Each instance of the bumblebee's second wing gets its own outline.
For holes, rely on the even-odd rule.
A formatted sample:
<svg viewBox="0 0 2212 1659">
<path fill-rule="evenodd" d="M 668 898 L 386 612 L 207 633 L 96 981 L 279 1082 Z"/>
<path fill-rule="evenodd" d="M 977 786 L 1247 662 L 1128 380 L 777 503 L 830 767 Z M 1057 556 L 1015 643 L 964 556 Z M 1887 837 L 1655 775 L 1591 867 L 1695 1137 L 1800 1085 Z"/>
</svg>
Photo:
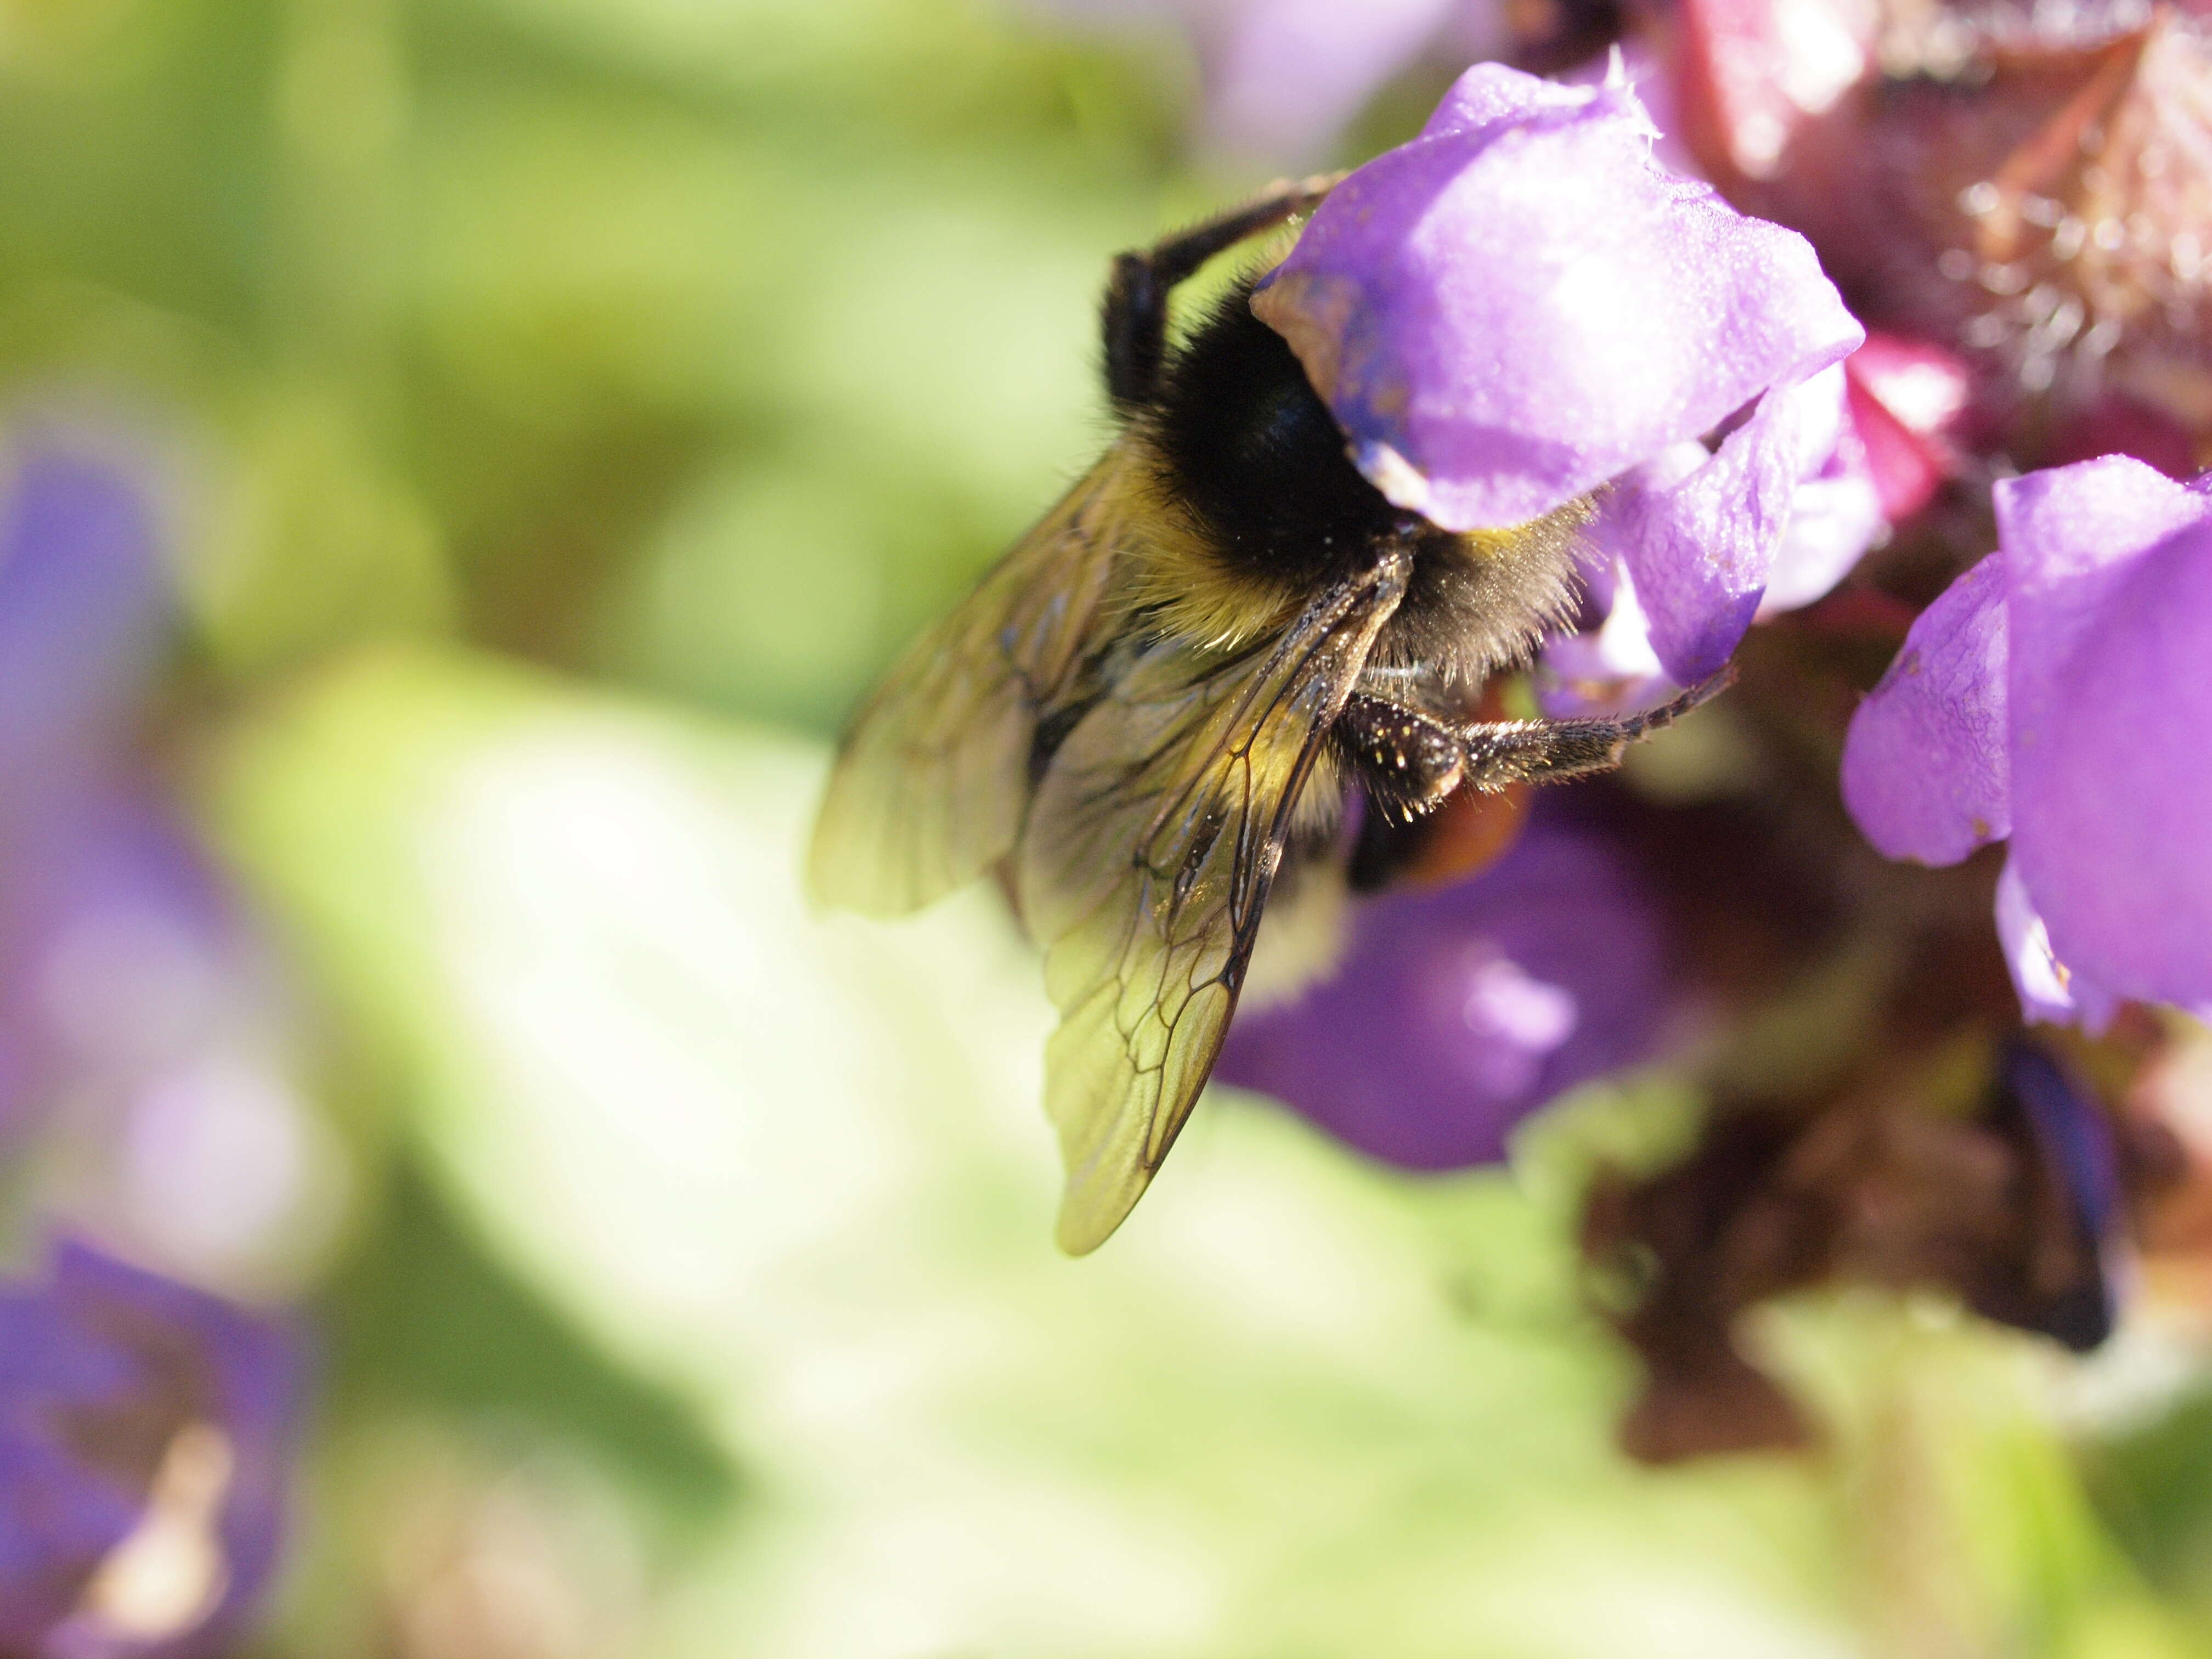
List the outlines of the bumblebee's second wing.
<svg viewBox="0 0 2212 1659">
<path fill-rule="evenodd" d="M 1172 640 L 1148 650 L 1072 731 L 1039 786 L 1017 857 L 1022 909 L 1032 935 L 1047 948 L 1046 986 L 1063 1019 L 1048 1047 L 1047 1109 L 1059 1132 L 1068 1177 L 1057 1237 L 1071 1255 L 1093 1249 L 1115 1229 L 1141 1194 L 1194 1104 L 1224 1039 L 1298 794 L 1382 625 L 1402 598 L 1411 562 L 1395 549 L 1316 600 L 1275 645 L 1215 667 Z"/>
<path fill-rule="evenodd" d="M 809 851 L 807 886 L 817 902 L 887 917 L 915 909 L 974 877 L 1011 849 L 1026 803 L 1029 756 L 1038 714 L 1066 690 L 1097 627 L 1127 500 L 1128 452 L 1117 446 L 1010 552 L 958 609 L 909 648 L 858 714 L 836 757 Z"/>
</svg>

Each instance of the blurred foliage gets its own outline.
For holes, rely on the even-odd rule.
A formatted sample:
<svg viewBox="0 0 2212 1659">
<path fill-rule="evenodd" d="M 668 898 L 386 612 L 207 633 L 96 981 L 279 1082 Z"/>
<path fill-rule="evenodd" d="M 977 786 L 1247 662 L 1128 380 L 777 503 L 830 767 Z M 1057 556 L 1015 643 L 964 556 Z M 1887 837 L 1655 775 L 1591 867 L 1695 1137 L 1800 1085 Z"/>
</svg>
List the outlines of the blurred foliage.
<svg viewBox="0 0 2212 1659">
<path fill-rule="evenodd" d="M 626 1375 L 476 1238 L 418 1170 L 403 1166 L 381 1205 L 375 1228 L 327 1287 L 323 1316 L 330 1389 L 325 1410 L 334 1419 L 428 1412 L 495 1423 L 515 1419 L 546 1433 L 578 1441 L 629 1476 L 676 1521 L 694 1530 L 723 1514 L 738 1493 L 738 1476 L 724 1449 L 698 1428 L 692 1405 L 652 1380 Z"/>
<path fill-rule="evenodd" d="M 190 629 L 151 738 L 341 1037 L 326 1103 L 364 1133 L 346 1247 L 321 1291 L 328 1379 L 300 1566 L 269 1651 L 333 1656 L 1493 1655 L 2157 1655 L 2209 1652 L 2202 1406 L 2121 1442 L 2099 1467 L 2107 1533 L 2049 1421 L 2031 1349 L 1929 1310 L 1844 1298 L 1778 1312 L 1757 1336 L 1829 1413 L 1824 1453 L 1644 1471 L 1611 1449 L 1627 1361 L 1584 1306 L 1571 1243 L 1577 1196 L 1595 1163 L 1663 1156 L 1696 1109 L 1658 1082 L 1577 1098 L 1534 1127 L 1510 1171 L 1423 1182 L 1370 1170 L 1259 1102 L 1209 1108 L 1126 1235 L 1080 1265 L 1048 1246 L 1057 1169 L 1035 1101 L 1045 1010 L 1029 957 L 981 893 L 895 929 L 806 916 L 791 878 L 828 731 L 881 663 L 1032 517 L 1100 438 L 1091 319 L 1106 255 L 1258 180 L 1199 178 L 1178 156 L 1191 70 L 1169 50 L 1072 45 L 1026 12 L 964 0 L 0 0 L 0 363 L 17 414 L 59 411 L 135 433 L 173 504 Z M 1422 100 L 1401 88 L 1370 112 L 1360 143 L 1397 136 Z"/>
</svg>

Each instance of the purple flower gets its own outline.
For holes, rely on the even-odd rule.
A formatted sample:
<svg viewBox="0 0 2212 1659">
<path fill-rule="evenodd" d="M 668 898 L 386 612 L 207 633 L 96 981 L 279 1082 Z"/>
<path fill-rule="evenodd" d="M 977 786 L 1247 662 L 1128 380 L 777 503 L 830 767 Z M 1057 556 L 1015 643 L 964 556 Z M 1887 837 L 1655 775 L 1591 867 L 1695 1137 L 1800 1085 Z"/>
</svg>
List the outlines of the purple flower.
<svg viewBox="0 0 2212 1659">
<path fill-rule="evenodd" d="M 1641 564 L 1635 543 L 1653 499 L 1705 470 L 1710 458 L 1704 444 L 1691 441 L 1674 445 L 1637 470 L 1636 482 L 1601 495 L 1598 514 L 1588 534 L 1595 564 L 1589 573 L 1590 593 L 1605 609 L 1605 623 L 1596 630 L 1551 637 L 1538 664 L 1538 688 L 1547 714 L 1558 718 L 1650 707 L 1683 690 L 1684 682 L 1666 672 L 1633 573 Z M 1760 621 L 1810 604 L 1828 593 L 1888 530 L 1880 486 L 1849 404 L 1844 367 L 1836 364 L 1784 394 L 1797 404 L 1793 489 L 1753 618 Z"/>
<path fill-rule="evenodd" d="M 0 1651 L 35 1659 L 178 1659 L 218 1652 L 237 1637 L 276 1565 L 303 1367 L 294 1340 L 283 1327 L 199 1291 L 125 1265 L 81 1244 L 62 1243 L 51 1253 L 47 1283 L 0 1288 Z"/>
<path fill-rule="evenodd" d="M 1492 0 L 1370 0 L 1356 7 L 1334 0 L 1037 0 L 1042 7 L 1067 18 L 1100 21 L 1168 21 L 1181 26 L 1196 50 L 1204 85 L 1203 137 L 1215 150 L 1280 167 L 1316 162 L 1378 89 L 1432 49 L 1454 53 L 1457 63 L 1499 53 L 1510 44 L 1512 32 L 1504 8 Z"/>
<path fill-rule="evenodd" d="M 1994 491 L 2000 550 L 1960 579 L 1915 623 L 1897 660 L 1853 719 L 1843 764 L 1844 798 L 1862 830 L 1886 855 L 1936 864 L 1954 863 L 1980 845 L 2010 836 L 2010 864 L 1998 896 L 1999 928 L 2029 1016 L 2103 1024 L 2118 1000 L 2132 999 L 2212 1009 L 2212 861 L 2205 859 L 2202 827 L 2212 822 L 2212 769 L 2202 762 L 2212 708 L 2212 499 L 2203 484 L 2182 486 L 2133 459 L 2112 457 L 1998 483 Z"/>
<path fill-rule="evenodd" d="M 1417 139 L 1354 172 L 1319 209 L 1294 250 L 1255 295 L 1255 309 L 1287 338 L 1351 439 L 1355 460 L 1388 498 L 1453 530 L 1522 524 L 1611 483 L 1607 535 L 1634 575 L 1659 659 L 1677 681 L 1696 680 L 1721 665 L 1751 621 L 1782 545 L 1799 486 L 1824 464 L 1814 428 L 1832 417 L 1838 390 L 1806 385 L 1863 337 L 1799 235 L 1737 213 L 1707 186 L 1670 173 L 1651 157 L 1656 129 L 1627 86 L 1565 87 L 1485 64 L 1461 78 Z"/>
<path fill-rule="evenodd" d="M 1668 990 L 1659 917 L 1650 899 L 1600 833 L 1562 824 L 1540 811 L 1510 851 L 1482 874 L 1440 890 L 1395 893 L 1364 902 L 1353 912 L 1346 952 L 1334 974 L 1289 1002 L 1239 1013 L 1215 1073 L 1221 1080 L 1274 1095 L 1340 1139 L 1381 1160 L 1418 1170 L 1449 1169 L 1499 1159 L 1509 1132 L 1527 1113 L 1578 1083 L 1650 1055 L 1658 1038 Z"/>
<path fill-rule="evenodd" d="M 330 1228 L 336 1153 L 286 1076 L 283 1008 L 265 948 L 215 871 L 143 777 L 133 746 L 135 718 L 170 635 L 172 602 L 146 469 L 112 437 L 36 429 L 19 435 L 10 491 L 0 503 L 0 1161 L 16 1156 L 38 1134 L 60 1180 L 46 1182 L 40 1200 L 157 1263 L 220 1285 L 295 1279 Z"/>
<path fill-rule="evenodd" d="M 33 937 L 52 910 L 82 842 L 80 806 L 119 770 L 132 720 L 167 634 L 172 608 L 147 497 L 127 471 L 92 443 L 36 431 L 23 435 L 0 513 L 0 1149 L 26 1126 L 39 1058 L 18 1018 Z"/>
<path fill-rule="evenodd" d="M 171 607 L 146 495 L 125 470 L 85 447 L 34 434 L 27 440 L 0 514 L 0 831 L 37 810 L 61 775 L 75 776 L 118 748 L 139 702 L 170 623 Z"/>
<path fill-rule="evenodd" d="M 1384 82 L 1411 65 L 1456 15 L 1476 13 L 1491 21 L 1495 45 L 1504 44 L 1503 21 L 1485 0 L 1376 0 L 1352 8 L 1336 0 L 1245 0 L 1241 5 L 1209 7 L 1214 16 L 1200 33 L 1207 101 L 1206 137 L 1226 153 L 1269 158 L 1285 165 L 1314 160 Z"/>
</svg>

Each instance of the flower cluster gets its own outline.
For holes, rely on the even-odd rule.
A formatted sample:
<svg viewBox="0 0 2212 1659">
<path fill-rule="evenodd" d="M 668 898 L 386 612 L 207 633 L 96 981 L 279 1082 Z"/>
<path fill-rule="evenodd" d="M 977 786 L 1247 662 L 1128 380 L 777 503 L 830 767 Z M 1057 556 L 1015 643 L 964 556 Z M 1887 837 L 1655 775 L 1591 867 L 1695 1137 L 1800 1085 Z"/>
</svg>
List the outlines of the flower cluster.
<svg viewBox="0 0 2212 1659">
<path fill-rule="evenodd" d="M 2212 496 L 2185 479 L 2212 445 L 2206 209 L 2212 204 L 2212 44 L 2188 20 L 2125 16 L 1689 0 L 1610 17 L 1615 54 L 1549 82 L 1494 62 L 1466 72 L 1413 140 L 1351 173 L 1258 291 L 1254 307 L 1289 341 L 1378 489 L 1450 529 L 1497 529 L 1589 501 L 1589 580 L 1582 626 L 1546 643 L 1533 689 L 1553 714 L 1649 706 L 1735 659 L 1741 688 L 1708 717 L 1723 755 L 1685 785 L 1656 765 L 1578 792 L 1599 805 L 1537 813 L 1521 845 L 1462 884 L 1368 903 L 1334 979 L 1239 1022 L 1222 1075 L 1275 1094 L 1358 1149 L 1415 1170 L 1495 1160 L 1518 1117 L 1588 1076 L 1660 1054 L 1671 1033 L 1702 1032 L 1685 1065 L 1716 1103 L 1704 1146 L 1680 1171 L 1594 1199 L 1592 1256 L 1658 1264 L 1625 1329 L 1654 1375 L 1628 1437 L 1651 1456 L 1800 1437 L 1796 1413 L 1734 1356 L 1728 1322 L 1755 1300 L 1834 1276 L 1944 1287 L 1986 1316 L 2087 1346 L 2107 1330 L 2110 1258 L 2188 1166 L 2175 1135 L 2127 1103 L 2179 1011 L 2212 1012 L 2212 881 L 2191 827 L 2212 818 L 2202 663 L 2212 645 Z M 1824 1038 L 1779 1060 L 1755 1034 L 1788 1018 Z M 1978 1096 L 1960 1097 L 1960 1048 L 1981 1056 Z M 1254 6 L 1237 27 L 1297 28 Z"/>
</svg>

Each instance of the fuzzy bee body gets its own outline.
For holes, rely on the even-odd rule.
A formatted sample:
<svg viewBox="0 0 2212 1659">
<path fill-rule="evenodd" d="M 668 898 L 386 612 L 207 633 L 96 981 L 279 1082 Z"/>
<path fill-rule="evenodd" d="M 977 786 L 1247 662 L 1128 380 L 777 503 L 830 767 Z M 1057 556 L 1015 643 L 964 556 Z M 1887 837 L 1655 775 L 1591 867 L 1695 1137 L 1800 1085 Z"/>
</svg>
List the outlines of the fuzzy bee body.
<svg viewBox="0 0 2212 1659">
<path fill-rule="evenodd" d="M 1348 783 L 1356 780 L 1382 822 L 1415 817 L 1456 789 L 1601 769 L 1630 738 L 1690 707 L 1705 688 L 1635 721 L 1468 723 L 1473 693 L 1571 610 L 1577 509 L 1508 531 L 1454 534 L 1391 505 L 1352 465 L 1343 435 L 1285 341 L 1251 313 L 1249 283 L 1239 286 L 1173 350 L 1166 342 L 1166 293 L 1205 258 L 1310 205 L 1328 185 L 1322 180 L 1276 193 L 1115 266 L 1106 308 L 1107 377 L 1121 428 L 1111 447 L 951 615 L 908 651 L 858 714 L 834 768 L 810 856 L 809 883 L 818 902 L 879 915 L 902 914 L 994 867 L 1005 871 L 1063 1021 L 1048 1046 L 1047 1110 L 1059 1131 L 1069 1178 L 1057 1237 L 1074 1254 L 1103 1243 L 1140 1196 L 1204 1086 L 1243 985 L 1267 896 L 1286 856 L 1333 845 Z"/>
</svg>

